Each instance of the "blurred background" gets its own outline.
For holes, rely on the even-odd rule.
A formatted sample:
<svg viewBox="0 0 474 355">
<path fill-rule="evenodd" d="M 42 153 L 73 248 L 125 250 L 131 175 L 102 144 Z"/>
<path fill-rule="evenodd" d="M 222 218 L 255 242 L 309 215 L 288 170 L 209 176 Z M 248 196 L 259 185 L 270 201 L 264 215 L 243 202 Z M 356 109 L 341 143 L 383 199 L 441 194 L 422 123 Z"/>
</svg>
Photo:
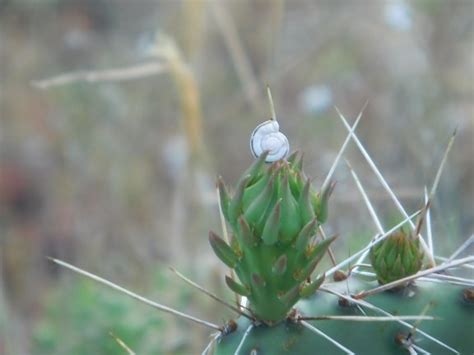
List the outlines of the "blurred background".
<svg viewBox="0 0 474 355">
<path fill-rule="evenodd" d="M 129 1 L 121 0 L 0 0 L 0 235 L 2 286 L 0 297 L 0 354 L 117 354 L 125 352 L 109 334 L 115 334 L 139 354 L 199 354 L 209 340 L 210 330 L 159 312 L 49 262 L 46 256 L 59 258 L 100 275 L 155 300 L 221 325 L 233 315 L 178 279 L 167 267 L 171 265 L 228 300 L 233 298 L 223 285 L 224 267 L 211 252 L 206 238 L 209 229 L 221 232 L 214 182 L 218 174 L 232 185 L 252 160 L 247 143 L 252 129 L 270 115 L 264 87 L 270 85 L 281 128 L 294 148 L 304 150 L 306 171 L 318 189 L 347 134 L 333 106 L 337 106 L 351 123 L 368 100 L 357 134 L 409 213 L 422 206 L 424 185 L 430 187 L 451 133 L 457 128 L 458 133 L 431 212 L 436 253 L 448 256 L 473 233 L 474 169 L 474 3 L 470 0 L 334 0 Z M 334 174 L 338 183 L 333 196 L 327 232 L 341 235 L 334 250 L 340 260 L 367 243 L 377 231 L 343 160 Z M 376 208 L 386 228 L 403 219 L 352 142 L 346 152 Z"/>
</svg>

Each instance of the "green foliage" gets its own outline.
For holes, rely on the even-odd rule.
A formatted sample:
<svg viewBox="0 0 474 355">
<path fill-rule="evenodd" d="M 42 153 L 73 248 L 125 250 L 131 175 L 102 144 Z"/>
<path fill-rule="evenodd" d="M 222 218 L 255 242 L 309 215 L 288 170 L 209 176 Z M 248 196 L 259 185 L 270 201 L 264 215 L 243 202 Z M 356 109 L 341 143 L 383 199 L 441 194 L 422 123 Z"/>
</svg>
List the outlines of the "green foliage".
<svg viewBox="0 0 474 355">
<path fill-rule="evenodd" d="M 139 304 L 134 300 L 88 280 L 78 278 L 57 290 L 48 301 L 44 316 L 34 329 L 32 353 L 39 355 L 69 354 L 73 355 L 90 354 L 117 354 L 123 352 L 115 340 L 110 336 L 110 331 L 119 338 L 132 349 L 138 353 L 147 354 L 161 354 L 170 352 L 170 342 L 166 339 L 170 329 L 169 318 L 158 312 L 150 312 L 149 307 Z M 176 341 L 172 346 L 178 345 Z"/>
<path fill-rule="evenodd" d="M 311 324 L 350 350 L 358 354 L 408 354 L 407 349 L 397 341 L 413 330 L 411 339 L 415 345 L 433 354 L 449 354 L 450 350 L 424 336 L 420 330 L 450 346 L 462 354 L 470 354 L 474 349 L 474 304 L 463 300 L 463 287 L 442 283 L 417 281 L 416 285 L 412 285 L 397 292 L 384 292 L 370 296 L 365 300 L 376 306 L 395 315 L 421 315 L 425 310 L 427 315 L 439 318 L 435 320 L 423 320 L 415 328 L 405 327 L 397 322 L 367 322 L 340 320 L 324 320 L 310 321 Z M 312 354 L 345 354 L 342 350 L 323 337 L 309 330 L 302 325 L 287 321 L 271 327 L 263 324 L 252 328 L 242 343 L 243 336 L 251 323 L 247 318 L 239 318 L 236 332 L 221 337 L 216 346 L 215 355 L 233 355 L 242 341 L 239 354 L 250 354 L 252 349 L 256 349 L 258 354 Z M 319 291 L 309 299 L 300 301 L 296 306 L 304 316 L 365 316 L 384 316 L 384 314 L 367 308 L 348 304 L 334 295 Z M 352 275 L 348 280 L 329 285 L 331 289 L 343 294 L 354 293 L 375 287 L 377 283 L 364 281 Z M 410 325 L 415 325 L 418 321 L 407 321 Z"/>
</svg>

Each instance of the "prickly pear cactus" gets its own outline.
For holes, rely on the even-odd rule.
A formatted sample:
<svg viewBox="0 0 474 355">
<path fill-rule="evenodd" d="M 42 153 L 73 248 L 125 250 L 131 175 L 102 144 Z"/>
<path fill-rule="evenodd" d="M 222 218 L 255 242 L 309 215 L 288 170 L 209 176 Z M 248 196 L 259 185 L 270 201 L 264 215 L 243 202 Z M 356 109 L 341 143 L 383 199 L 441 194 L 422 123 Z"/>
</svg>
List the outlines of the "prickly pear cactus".
<svg viewBox="0 0 474 355">
<path fill-rule="evenodd" d="M 365 254 L 370 260 L 370 272 L 360 272 L 357 266 L 344 272 L 336 266 L 327 272 L 334 277 L 330 282 L 320 270 L 319 276 L 313 277 L 315 269 L 335 238 L 317 239 L 317 229 L 327 219 L 328 201 L 333 185 L 316 194 L 303 171 L 301 155 L 296 153 L 285 160 L 285 155 L 272 159 L 277 155 L 260 148 L 254 150 L 256 134 L 252 134 L 251 148 L 257 160 L 241 177 L 232 195 L 222 180 L 218 181 L 222 212 L 232 232 L 231 240 L 228 244 L 214 233 L 210 233 L 210 243 L 218 258 L 236 273 L 238 280 L 226 275 L 225 279 L 229 288 L 247 301 L 241 305 L 242 315 L 214 339 L 214 355 L 237 354 L 335 354 L 339 353 L 382 354 L 428 353 L 439 354 L 473 354 L 474 347 L 474 282 L 449 275 L 429 276 L 436 272 L 442 272 L 450 266 L 436 268 L 430 263 L 424 264 L 425 253 L 420 243 L 419 230 L 430 204 L 426 203 L 414 232 L 408 233 L 401 229 L 379 235 L 366 249 Z M 276 145 L 269 148 L 281 151 L 286 151 Z M 438 180 L 445 157 L 437 175 Z"/>
<path fill-rule="evenodd" d="M 323 291 L 317 291 L 325 277 L 317 277 L 308 282 L 315 268 L 328 249 L 332 239 L 315 242 L 314 238 L 318 224 L 326 220 L 328 198 L 332 187 L 319 194 L 315 193 L 305 177 L 299 155 L 294 154 L 287 160 L 280 160 L 265 167 L 265 153 L 243 175 L 233 195 L 229 194 L 222 180 L 218 182 L 223 213 L 233 233 L 230 245 L 214 234 L 210 233 L 210 243 L 216 254 L 226 265 L 235 270 L 240 282 L 226 276 L 226 281 L 231 290 L 247 298 L 249 311 L 253 318 L 241 317 L 234 332 L 220 335 L 216 343 L 215 354 L 326 354 L 349 353 L 372 354 L 402 354 L 418 350 L 436 354 L 460 353 L 469 355 L 474 349 L 474 303 L 471 289 L 443 282 L 425 281 L 420 280 L 404 282 L 389 290 L 365 297 L 357 297 L 362 291 L 377 288 L 377 281 L 370 281 L 356 273 L 338 282 L 325 282 Z M 387 284 L 417 273 L 422 269 L 424 254 L 417 239 L 400 229 L 371 247 L 369 253 L 371 265 L 379 284 Z M 382 315 L 386 317 L 395 316 L 415 316 L 411 321 L 375 318 Z M 436 320 L 416 320 L 416 316 L 425 314 L 433 316 Z M 354 319 L 330 319 L 339 316 L 359 316 Z"/>
<path fill-rule="evenodd" d="M 406 219 L 385 233 L 361 184 L 352 172 L 379 232 L 369 245 L 337 264 L 332 256 L 332 268 L 316 274 L 315 269 L 329 249 L 334 238 L 325 238 L 321 228 L 328 216 L 328 199 L 335 185 L 325 182 L 320 192 L 315 191 L 303 170 L 302 155 L 296 153 L 287 158 L 289 148 L 288 139 L 279 131 L 272 104 L 272 119 L 257 126 L 251 136 L 250 149 L 257 159 L 242 176 L 233 193 L 220 178 L 218 184 L 221 211 L 230 229 L 230 240 L 226 241 L 211 231 L 209 237 L 210 244 L 216 255 L 232 272 L 224 278 L 229 288 L 242 298 L 240 304 L 232 305 L 175 271 L 180 278 L 236 312 L 240 317 L 220 326 L 184 313 L 150 300 L 98 276 L 57 259 L 50 259 L 55 263 L 115 289 L 160 310 L 189 320 L 217 331 L 203 353 L 221 355 L 335 354 L 340 353 L 355 354 L 474 354 L 474 281 L 445 272 L 454 267 L 472 268 L 474 257 L 454 258 L 474 240 L 474 235 L 452 256 L 435 265 L 435 256 L 420 234 L 421 227 L 426 216 L 454 136 L 450 140 L 424 207 L 410 217 L 403 208 L 357 138 L 352 133 L 360 118 L 361 114 L 352 128 L 342 119 L 351 132 L 341 149 L 340 156 L 351 136 Z M 410 227 L 409 233 L 399 228 L 408 223 Z M 344 270 L 357 257 L 356 265 Z M 368 255 L 371 265 L 362 264 Z M 417 226 L 410 220 L 417 215 Z"/>
</svg>

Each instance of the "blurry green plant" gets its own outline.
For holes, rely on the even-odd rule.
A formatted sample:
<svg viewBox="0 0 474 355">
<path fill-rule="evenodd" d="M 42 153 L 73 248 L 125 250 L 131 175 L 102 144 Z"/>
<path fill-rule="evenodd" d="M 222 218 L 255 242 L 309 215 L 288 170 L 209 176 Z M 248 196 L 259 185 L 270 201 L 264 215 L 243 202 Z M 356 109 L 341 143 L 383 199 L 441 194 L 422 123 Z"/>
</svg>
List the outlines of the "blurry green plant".
<svg viewBox="0 0 474 355">
<path fill-rule="evenodd" d="M 189 344 L 185 338 L 179 338 L 175 333 L 171 335 L 174 321 L 164 320 L 159 312 L 150 313 L 147 306 L 137 306 L 136 301 L 125 297 L 109 289 L 104 288 L 87 280 L 75 280 L 55 289 L 47 300 L 43 317 L 34 329 L 32 349 L 32 353 L 39 355 L 70 354 L 115 354 L 123 352 L 112 334 L 138 353 L 145 354 L 187 353 Z M 189 293 L 185 290 L 175 300 L 184 307 L 188 297 Z M 163 289 L 169 283 L 163 277 L 159 277 L 154 288 Z M 181 289 L 174 288 L 178 293 Z"/>
</svg>

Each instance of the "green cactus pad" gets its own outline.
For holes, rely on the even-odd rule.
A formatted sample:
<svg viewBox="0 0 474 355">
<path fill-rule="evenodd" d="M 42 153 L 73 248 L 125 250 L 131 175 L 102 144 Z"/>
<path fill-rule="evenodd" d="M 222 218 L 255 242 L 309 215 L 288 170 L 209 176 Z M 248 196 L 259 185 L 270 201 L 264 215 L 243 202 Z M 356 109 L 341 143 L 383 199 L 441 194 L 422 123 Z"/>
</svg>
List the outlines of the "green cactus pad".
<svg viewBox="0 0 474 355">
<path fill-rule="evenodd" d="M 327 216 L 327 203 L 333 184 L 319 194 L 314 191 L 308 178 L 304 176 L 302 157 L 296 153 L 291 156 L 288 161 L 282 160 L 266 166 L 264 154 L 243 174 L 233 195 L 220 179 L 218 183 L 223 213 L 232 230 L 232 242 L 229 246 L 220 238 L 211 233 L 210 243 L 217 256 L 228 266 L 234 269 L 240 281 L 227 279 L 227 285 L 235 292 L 246 295 L 250 302 L 250 309 L 256 318 L 267 324 L 274 324 L 284 320 L 294 304 L 302 297 L 315 291 L 320 285 L 321 277 L 311 281 L 312 273 L 334 238 L 316 242 L 314 237 L 318 226 Z"/>
<path fill-rule="evenodd" d="M 406 337 L 416 322 L 416 329 L 410 339 L 415 345 L 433 354 L 446 354 L 455 353 L 439 343 L 426 337 L 423 331 L 461 354 L 472 354 L 474 349 L 474 305 L 463 298 L 464 288 L 446 283 L 432 283 L 419 280 L 398 292 L 385 292 L 373 295 L 364 300 L 394 315 L 421 315 L 425 310 L 427 315 L 436 317 L 436 320 L 406 321 L 411 327 L 406 327 L 397 322 L 389 322 L 333 320 L 310 321 L 309 323 L 348 349 L 357 354 L 409 354 L 408 350 L 397 339 Z M 297 323 L 286 321 L 272 327 L 265 325 L 254 325 L 243 341 L 243 337 L 250 324 L 249 320 L 243 317 L 237 320 L 238 325 L 237 330 L 220 338 L 215 346 L 215 355 L 237 354 L 236 350 L 240 347 L 238 354 L 251 354 L 254 349 L 256 354 L 270 354 L 274 355 L 285 354 L 313 355 L 324 354 L 344 354 L 345 352 L 323 337 Z M 349 306 L 339 300 L 337 296 L 322 291 L 308 299 L 299 301 L 295 307 L 305 316 L 322 316 L 326 315 L 339 316 L 385 316 L 366 307 Z M 326 287 L 344 294 L 349 290 L 351 294 L 377 286 L 375 282 L 368 282 L 360 279 L 355 275 L 345 281 L 328 285 Z"/>
</svg>

